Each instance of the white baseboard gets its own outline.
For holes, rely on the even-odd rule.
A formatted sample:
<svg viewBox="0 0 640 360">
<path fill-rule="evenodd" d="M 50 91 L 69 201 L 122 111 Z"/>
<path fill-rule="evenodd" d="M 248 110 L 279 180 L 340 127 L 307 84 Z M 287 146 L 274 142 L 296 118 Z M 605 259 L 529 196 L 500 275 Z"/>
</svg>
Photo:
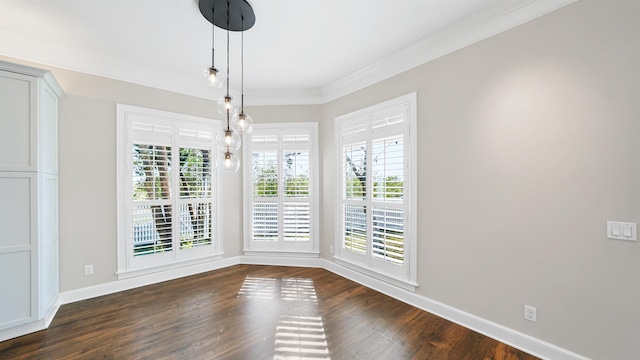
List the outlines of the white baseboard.
<svg viewBox="0 0 640 360">
<path fill-rule="evenodd" d="M 323 268 L 336 274 L 394 298 L 460 325 L 513 347 L 543 359 L 558 360 L 589 360 L 588 358 L 514 330 L 463 311 L 412 292 L 408 291 L 327 260 L 323 258 L 324 262 Z"/>
<path fill-rule="evenodd" d="M 6 340 L 33 332 L 39 331 L 47 328 L 61 305 L 140 287 L 205 272 L 240 264 L 306 267 L 323 268 L 336 274 L 394 298 L 470 329 L 513 347 L 543 359 L 562 360 L 590 360 L 585 357 L 554 345 L 466 312 L 387 283 L 323 258 L 306 258 L 266 256 L 237 256 L 216 261 L 122 280 L 61 293 L 54 307 L 44 319 L 40 321 L 0 331 L 0 341 Z"/>
<path fill-rule="evenodd" d="M 110 294 L 153 284 L 176 279 L 205 272 L 219 269 L 239 264 L 240 257 L 233 257 L 209 262 L 198 264 L 146 275 L 115 281 L 94 286 L 64 292 L 60 294 L 62 304 L 66 304 Z"/>
<path fill-rule="evenodd" d="M 58 311 L 62 303 L 60 296 L 58 295 L 55 300 L 52 307 L 49 310 L 45 316 L 44 321 L 45 328 L 48 328 Z"/>
<path fill-rule="evenodd" d="M 240 256 L 240 264 L 263 265 L 284 266 L 323 268 L 324 260 L 316 257 L 310 257 L 270 256 Z"/>
<path fill-rule="evenodd" d="M 21 336 L 31 333 L 43 330 L 47 328 L 45 319 L 43 319 L 38 321 L 32 322 L 2 330 L 0 330 L 0 342 Z"/>
<path fill-rule="evenodd" d="M 59 295 L 54 302 L 53 306 L 49 310 L 43 319 L 25 324 L 2 330 L 0 330 L 0 342 L 35 332 L 47 329 L 55 316 L 61 305 L 61 301 Z"/>
</svg>

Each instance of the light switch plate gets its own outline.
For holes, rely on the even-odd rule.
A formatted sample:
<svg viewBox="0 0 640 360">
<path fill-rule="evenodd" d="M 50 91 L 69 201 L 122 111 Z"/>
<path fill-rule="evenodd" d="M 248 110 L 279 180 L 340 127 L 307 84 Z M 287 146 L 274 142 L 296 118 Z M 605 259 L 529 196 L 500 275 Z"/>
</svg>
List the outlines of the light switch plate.
<svg viewBox="0 0 640 360">
<path fill-rule="evenodd" d="M 637 223 L 629 223 L 609 221 L 607 223 L 607 238 L 612 239 L 633 241 L 637 241 Z"/>
</svg>

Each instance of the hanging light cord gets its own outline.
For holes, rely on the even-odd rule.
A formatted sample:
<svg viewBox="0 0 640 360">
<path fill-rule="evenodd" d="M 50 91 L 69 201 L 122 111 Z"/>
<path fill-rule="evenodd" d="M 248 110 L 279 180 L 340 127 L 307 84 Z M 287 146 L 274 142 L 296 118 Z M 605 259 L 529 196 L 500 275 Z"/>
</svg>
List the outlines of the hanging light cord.
<svg viewBox="0 0 640 360">
<path fill-rule="evenodd" d="M 212 68 L 215 68 L 215 25 L 213 21 L 215 21 L 214 12 L 215 7 L 212 6 L 212 50 Z"/>
<path fill-rule="evenodd" d="M 244 17 L 242 14 L 241 19 L 241 29 L 242 27 L 241 34 L 241 112 L 243 115 L 244 111 Z"/>
<path fill-rule="evenodd" d="M 229 97 L 229 101 L 231 101 L 230 99 L 229 88 L 229 82 L 230 84 L 229 75 L 230 52 L 229 37 L 229 25 L 230 11 L 229 0 L 227 0 L 227 70 L 226 68 L 227 76 L 227 82 L 226 86 L 227 90 L 227 97 Z M 230 127 L 230 117 L 229 119 L 230 108 L 227 108 L 227 131 Z"/>
</svg>

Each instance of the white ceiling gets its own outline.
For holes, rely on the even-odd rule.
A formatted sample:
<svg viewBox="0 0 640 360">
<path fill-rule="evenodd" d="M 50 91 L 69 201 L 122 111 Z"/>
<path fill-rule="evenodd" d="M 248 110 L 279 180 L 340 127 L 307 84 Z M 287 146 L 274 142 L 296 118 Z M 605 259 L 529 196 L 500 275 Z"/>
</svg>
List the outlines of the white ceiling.
<svg viewBox="0 0 640 360">
<path fill-rule="evenodd" d="M 572 2 L 576 0 L 252 0 L 252 4 L 256 17 L 255 26 L 244 33 L 245 53 L 245 89 L 247 104 L 323 103 L 500 32 Z M 216 98 L 221 94 L 207 87 L 201 79 L 204 69 L 211 65 L 211 24 L 200 14 L 196 0 L 0 0 L 0 54 L 201 97 Z M 231 86 L 234 93 L 240 90 L 240 33 L 231 33 Z M 216 67 L 224 74 L 226 70 L 226 31 L 215 28 Z"/>
</svg>

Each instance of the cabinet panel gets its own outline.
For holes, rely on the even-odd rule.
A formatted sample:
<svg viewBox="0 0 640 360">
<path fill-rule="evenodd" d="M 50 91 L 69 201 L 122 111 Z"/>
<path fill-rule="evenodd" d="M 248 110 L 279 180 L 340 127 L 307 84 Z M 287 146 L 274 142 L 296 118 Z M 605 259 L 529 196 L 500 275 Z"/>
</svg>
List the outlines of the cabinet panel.
<svg viewBox="0 0 640 360">
<path fill-rule="evenodd" d="M 40 203 L 38 208 L 40 212 L 40 246 L 42 247 L 41 256 L 41 270 L 40 277 L 42 286 L 41 291 L 40 317 L 44 317 L 48 309 L 53 305 L 58 293 L 58 275 L 59 271 L 58 256 L 58 245 L 59 241 L 58 230 L 58 175 L 43 174 L 39 183 L 41 184 L 39 196 Z"/>
<path fill-rule="evenodd" d="M 58 121 L 57 117 L 58 111 L 57 95 L 47 86 L 41 85 L 40 89 L 39 106 L 39 127 L 40 135 L 38 145 L 40 154 L 39 159 L 40 171 L 47 173 L 54 174 L 58 173 Z"/>
<path fill-rule="evenodd" d="M 40 277 L 42 285 L 42 289 L 40 309 L 40 318 L 44 317 L 57 298 L 59 286 L 59 279 L 58 275 L 59 271 L 58 252 L 58 239 L 57 236 L 55 238 L 51 239 L 45 244 L 43 245 L 44 249 L 41 261 L 41 273 Z"/>
<path fill-rule="evenodd" d="M 33 286 L 31 276 L 32 270 L 31 255 L 31 251 L 16 252 L 0 254 L 0 294 L 4 294 L 0 298 L 0 329 L 18 325 L 24 323 L 28 322 L 34 319 L 34 314 L 31 301 L 27 300 L 31 298 Z M 6 294 L 11 294 L 11 296 L 3 296 Z"/>
<path fill-rule="evenodd" d="M 8 170 L 19 171 L 34 170 L 36 153 L 34 155 L 36 135 L 33 131 L 36 113 L 35 105 L 31 100 L 37 88 L 36 80 L 30 77 L 17 74 L 5 73 L 0 73 L 0 170 Z"/>
<path fill-rule="evenodd" d="M 41 238 L 46 243 L 49 239 L 57 237 L 58 229 L 58 176 L 46 174 L 42 176 L 40 182 L 41 183 L 39 197 L 40 203 L 38 206 L 40 213 L 39 217 L 41 222 Z"/>
<path fill-rule="evenodd" d="M 32 243 L 31 239 L 35 234 L 32 233 L 35 224 L 32 223 L 34 219 L 33 212 L 35 208 L 33 203 L 36 177 L 35 175 L 21 175 L 9 173 L 0 173 L 0 211 L 0 254 L 4 250 L 8 248 L 20 246 L 28 246 Z"/>
</svg>

